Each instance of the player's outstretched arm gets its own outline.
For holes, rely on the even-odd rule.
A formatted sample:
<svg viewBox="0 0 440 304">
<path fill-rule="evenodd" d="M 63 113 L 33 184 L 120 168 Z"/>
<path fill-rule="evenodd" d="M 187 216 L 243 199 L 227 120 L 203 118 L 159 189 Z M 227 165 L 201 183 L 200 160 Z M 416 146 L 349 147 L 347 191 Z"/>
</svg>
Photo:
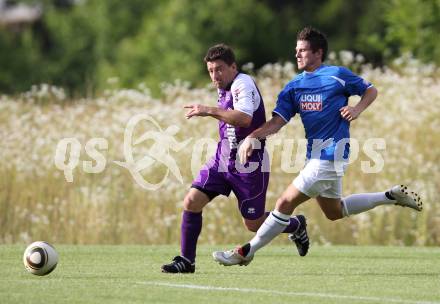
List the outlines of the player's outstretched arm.
<svg viewBox="0 0 440 304">
<path fill-rule="evenodd" d="M 345 119 L 349 121 L 351 121 L 357 119 L 362 112 L 376 99 L 378 92 L 376 88 L 372 86 L 365 91 L 365 92 L 358 103 L 354 107 L 348 106 L 342 107 L 340 110 L 341 116 Z"/>
<path fill-rule="evenodd" d="M 228 124 L 238 127 L 245 127 L 245 128 L 250 126 L 253 118 L 249 115 L 240 111 L 234 110 L 226 110 L 216 107 L 211 107 L 199 104 L 190 104 L 183 107 L 190 110 L 186 114 L 186 118 L 189 119 L 194 116 L 210 116 L 222 121 Z"/>
<path fill-rule="evenodd" d="M 238 155 L 239 153 L 240 162 L 243 164 L 247 163 L 248 159 L 251 155 L 253 151 L 253 148 L 255 145 L 256 140 L 264 139 L 268 136 L 277 133 L 286 123 L 284 119 L 279 116 L 275 114 L 272 118 L 260 127 L 247 136 L 239 148 Z"/>
</svg>

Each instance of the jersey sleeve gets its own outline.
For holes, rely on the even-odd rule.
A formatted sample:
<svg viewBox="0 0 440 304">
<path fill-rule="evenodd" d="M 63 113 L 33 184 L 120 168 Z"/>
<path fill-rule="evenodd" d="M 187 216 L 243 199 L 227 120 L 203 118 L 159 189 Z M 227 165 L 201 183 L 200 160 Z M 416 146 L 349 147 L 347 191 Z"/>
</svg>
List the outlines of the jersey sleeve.
<svg viewBox="0 0 440 304">
<path fill-rule="evenodd" d="M 253 81 L 250 77 L 241 77 L 234 82 L 231 88 L 234 109 L 244 113 L 252 117 L 255 110 L 258 109 L 260 101 L 260 97 L 255 85 Z"/>
<path fill-rule="evenodd" d="M 371 83 L 365 80 L 348 69 L 344 67 L 340 67 L 339 74 L 340 77 L 345 83 L 344 87 L 346 92 L 349 96 L 356 95 L 362 96 L 369 87 L 373 86 Z"/>
<path fill-rule="evenodd" d="M 295 104 L 294 89 L 287 86 L 279 93 L 275 108 L 272 112 L 273 116 L 275 114 L 280 116 L 286 123 L 298 112 L 297 108 Z"/>
</svg>

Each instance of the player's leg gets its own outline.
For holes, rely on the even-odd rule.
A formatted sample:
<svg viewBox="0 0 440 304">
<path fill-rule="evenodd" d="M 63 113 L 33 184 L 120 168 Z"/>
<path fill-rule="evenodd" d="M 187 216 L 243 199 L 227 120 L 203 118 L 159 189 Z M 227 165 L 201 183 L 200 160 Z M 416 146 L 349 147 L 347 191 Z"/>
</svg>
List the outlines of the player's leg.
<svg viewBox="0 0 440 304">
<path fill-rule="evenodd" d="M 298 190 L 294 184 L 290 184 L 277 201 L 274 211 L 271 212 L 257 232 L 253 239 L 243 247 L 244 254 L 249 255 L 253 255 L 258 250 L 266 245 L 278 235 L 284 231 L 291 224 L 295 230 L 291 232 L 296 232 L 306 226 L 305 219 L 301 216 L 297 216 L 293 218 L 290 217 L 296 207 L 310 198 L 310 197 Z"/>
<path fill-rule="evenodd" d="M 242 215 L 245 226 L 251 231 L 259 233 L 258 232 L 261 226 L 267 219 L 271 217 L 271 212 L 265 212 L 265 190 L 263 195 L 252 196 L 251 194 L 252 199 L 245 199 L 244 202 L 239 200 L 239 208 Z M 229 266 L 238 264 L 241 265 L 247 265 L 253 260 L 253 254 L 246 256 L 248 252 L 245 250 L 251 245 L 246 245 L 243 250 L 240 246 L 236 249 L 225 251 L 216 251 L 212 254 L 215 260 L 221 264 Z M 291 233 L 295 233 L 303 230 L 307 238 L 307 233 L 305 229 L 306 224 L 304 216 L 299 215 L 298 216 L 290 217 L 289 222 L 282 232 Z M 303 256 L 307 253 L 308 247 L 308 237 L 307 240 L 307 244 L 304 243 L 304 239 L 302 239 L 303 242 L 299 248 L 297 244 L 299 254 Z M 235 189 L 234 191 L 239 199 L 240 197 L 241 199 L 240 192 Z M 296 244 L 298 240 L 292 240 Z M 242 250 L 239 252 L 236 250 Z"/>
<path fill-rule="evenodd" d="M 352 215 L 361 213 L 372 209 L 381 205 L 399 205 L 405 207 L 409 207 L 418 211 L 422 210 L 422 202 L 420 196 L 416 193 L 411 191 L 406 187 L 402 185 L 398 185 L 391 188 L 390 190 L 382 192 L 354 194 L 348 196 L 340 199 L 340 190 L 333 191 L 335 188 L 331 188 L 316 198 L 322 210 L 328 219 L 333 221 Z M 342 188 L 341 184 L 336 187 L 337 188 Z"/>
<path fill-rule="evenodd" d="M 250 231 L 252 232 L 256 232 L 263 223 L 269 214 L 271 212 L 268 212 L 256 219 L 250 219 L 242 218 L 243 223 L 246 228 Z"/>
<path fill-rule="evenodd" d="M 311 198 L 319 195 L 326 187 L 319 178 L 320 169 L 322 165 L 320 160 L 310 160 L 300 173 L 277 201 L 275 209 L 267 219 L 258 231 L 256 236 L 251 240 L 250 244 L 249 254 L 253 254 L 257 250 L 271 241 L 277 235 L 282 231 L 282 227 L 291 224 L 290 216 L 297 206 Z M 306 228 L 307 224 L 304 216 L 299 215 L 295 218 L 298 220 L 296 231 L 289 234 L 289 239 L 296 244 L 299 254 L 304 257 L 307 254 L 309 246 L 309 241 Z M 243 248 L 246 254 L 247 249 L 246 244 Z"/>
<path fill-rule="evenodd" d="M 397 205 L 410 208 L 418 211 L 422 211 L 422 202 L 420 196 L 416 193 L 409 190 L 406 186 L 398 185 L 387 191 L 374 193 L 369 193 L 353 194 L 343 198 L 342 200 L 344 216 L 347 216 L 361 213 L 372 209 L 381 205 Z"/>
<path fill-rule="evenodd" d="M 230 172 L 227 176 L 227 181 L 231 186 L 232 190 L 237 198 L 238 208 L 242 216 L 244 225 L 251 231 L 256 232 L 265 220 L 266 219 L 265 206 L 266 193 L 269 180 L 269 172 L 255 171 L 251 173 Z M 245 265 L 249 264 L 253 257 L 246 258 L 232 250 L 226 251 L 215 251 L 212 255 L 215 260 L 224 265 Z"/>
<path fill-rule="evenodd" d="M 256 234 L 249 243 L 228 251 L 218 251 L 213 253 L 214 259 L 221 264 L 226 266 L 237 265 L 246 265 L 250 263 L 256 251 L 265 246 L 285 229 L 290 224 L 290 216 L 294 209 L 303 202 L 307 201 L 310 197 L 300 192 L 292 183 L 283 193 L 279 199 L 277 200 L 275 209 L 265 220 L 258 230 Z M 297 230 L 301 227 L 299 220 Z"/>
<path fill-rule="evenodd" d="M 252 232 L 256 232 L 260 227 L 265 220 L 270 214 L 271 213 L 270 211 L 266 211 L 264 215 L 259 218 L 255 220 L 251 220 L 249 219 L 243 218 L 243 223 L 248 230 Z M 289 225 L 287 226 L 286 227 L 282 233 L 292 233 L 296 231 L 297 229 L 298 221 L 296 216 L 292 216 L 294 217 L 290 217 Z"/>
<path fill-rule="evenodd" d="M 162 270 L 163 272 L 174 273 L 193 273 L 195 270 L 195 262 L 197 242 L 199 236 L 202 228 L 202 210 L 211 199 L 209 195 L 195 188 L 191 188 L 184 199 L 181 228 L 181 255 L 174 258 L 172 263 L 163 265 Z"/>
<path fill-rule="evenodd" d="M 265 211 L 266 194 L 268 186 L 270 174 L 269 172 L 262 172 L 258 169 L 251 173 L 229 173 L 227 179 L 228 182 L 231 186 L 232 190 L 237 198 L 237 206 L 242 216 L 243 222 L 245 226 L 249 231 L 256 232 L 266 218 Z"/>
<path fill-rule="evenodd" d="M 267 191 L 269 180 L 269 172 L 254 171 L 254 172 L 246 174 L 238 173 L 233 173 L 229 174 L 227 179 L 231 186 L 232 190 L 237 197 L 238 207 L 242 216 L 243 222 L 245 226 L 249 231 L 256 232 L 265 220 L 270 214 L 270 212 L 265 212 L 266 193 Z M 291 233 L 297 231 L 298 221 L 297 217 L 291 217 L 289 224 L 283 232 L 284 233 Z"/>
<path fill-rule="evenodd" d="M 224 265 L 244 265 L 250 262 L 245 259 L 252 259 L 255 252 L 259 249 L 267 244 L 285 229 L 290 223 L 290 216 L 295 208 L 312 197 L 316 197 L 321 192 L 319 181 L 317 177 L 317 172 L 319 172 L 320 164 L 319 160 L 311 160 L 306 165 L 290 186 L 289 186 L 277 201 L 275 209 L 266 219 L 258 230 L 254 238 L 248 243 L 231 251 L 223 252 L 224 254 L 233 252 L 230 259 L 225 259 L 221 260 L 214 257 L 218 262 Z M 289 235 L 289 239 L 295 243 L 301 256 L 306 255 L 309 247 L 309 240 L 307 234 L 305 217 L 301 216 L 297 216 L 299 224 L 296 232 Z"/>
<path fill-rule="evenodd" d="M 197 241 L 202 228 L 202 211 L 206 204 L 219 194 L 229 195 L 231 188 L 225 184 L 223 173 L 218 171 L 218 163 L 214 158 L 200 171 L 198 177 L 192 182 L 192 187 L 184 198 L 181 231 L 181 256 L 175 257 L 172 263 L 162 266 L 162 271 L 174 273 L 183 272 L 194 272 L 195 268 L 195 264 Z"/>
<path fill-rule="evenodd" d="M 325 215 L 328 219 L 334 221 L 340 219 L 344 217 L 343 212 L 343 207 L 342 202 L 340 198 L 330 198 L 321 196 L 317 196 L 316 199 L 321 209 Z"/>
<path fill-rule="evenodd" d="M 211 200 L 215 196 L 192 187 L 184 198 L 181 228 L 181 255 L 186 258 L 192 263 L 195 263 L 197 241 L 202 228 L 202 210 Z"/>
<path fill-rule="evenodd" d="M 318 182 L 320 190 L 319 194 L 316 199 L 321 209 L 325 215 L 328 219 L 334 221 L 340 219 L 344 217 L 344 209 L 343 204 L 341 200 L 342 194 L 342 176 L 334 175 L 333 179 L 327 180 L 322 180 Z"/>
</svg>

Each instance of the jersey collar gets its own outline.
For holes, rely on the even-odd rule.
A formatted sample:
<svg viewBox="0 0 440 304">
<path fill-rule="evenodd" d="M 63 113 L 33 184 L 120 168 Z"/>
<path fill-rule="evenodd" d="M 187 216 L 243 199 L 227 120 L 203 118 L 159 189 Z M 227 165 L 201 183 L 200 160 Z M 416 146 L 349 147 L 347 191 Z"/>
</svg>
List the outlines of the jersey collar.
<svg viewBox="0 0 440 304">
<path fill-rule="evenodd" d="M 240 73 L 241 72 L 237 72 L 237 73 L 234 77 L 232 81 L 227 85 L 225 89 L 221 89 L 225 91 L 230 91 L 231 89 L 232 83 L 233 83 Z"/>
<path fill-rule="evenodd" d="M 313 71 L 312 72 L 308 72 L 304 70 L 304 72 L 303 70 L 304 75 L 311 75 L 318 71 L 324 67 L 326 66 L 323 64 L 320 65 L 320 66 Z"/>
</svg>

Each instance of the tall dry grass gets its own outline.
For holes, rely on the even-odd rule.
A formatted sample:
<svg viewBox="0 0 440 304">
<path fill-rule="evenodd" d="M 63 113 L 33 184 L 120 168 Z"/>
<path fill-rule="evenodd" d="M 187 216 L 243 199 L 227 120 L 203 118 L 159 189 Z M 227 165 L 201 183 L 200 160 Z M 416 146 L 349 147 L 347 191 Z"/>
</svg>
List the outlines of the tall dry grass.
<svg viewBox="0 0 440 304">
<path fill-rule="evenodd" d="M 59 243 L 100 244 L 133 243 L 158 244 L 179 242 L 181 203 L 193 178 L 191 162 L 195 148 L 200 148 L 200 138 L 217 139 L 217 123 L 214 119 L 204 118 L 184 119 L 183 104 L 196 102 L 215 105 L 216 93 L 212 88 L 192 89 L 184 82 L 164 86 L 164 97 L 160 100 L 152 97 L 144 87 L 134 90 L 111 88 L 99 98 L 68 101 L 62 89 L 44 85 L 33 87 L 30 91 L 15 97 L 2 96 L 0 103 L 0 133 L 2 139 L 0 165 L 0 243 L 28 242 L 38 239 Z M 369 212 L 336 222 L 327 221 L 313 200 L 305 204 L 297 210 L 308 216 L 311 239 L 316 243 L 408 245 L 440 245 L 440 210 L 438 196 L 440 188 L 440 85 L 436 68 L 422 65 L 408 58 L 396 61 L 393 68 L 373 69 L 348 53 L 332 58 L 360 70 L 361 75 L 375 84 L 380 93 L 375 103 L 352 124 L 352 135 L 362 146 L 368 138 L 385 138 L 386 149 L 380 152 L 384 160 L 383 170 L 375 174 L 362 173 L 361 162 L 371 160 L 361 151 L 357 160 L 352 163 L 344 179 L 344 194 L 385 190 L 395 183 L 407 183 L 422 194 L 425 204 L 424 212 L 417 213 L 405 208 L 390 206 L 377 208 Z M 180 142 L 191 138 L 190 145 L 178 152 L 170 151 L 183 176 L 183 184 L 170 174 L 165 186 L 155 191 L 147 191 L 137 185 L 127 169 L 117 165 L 112 161 L 123 161 L 124 130 L 129 119 L 140 113 L 147 113 L 157 121 L 163 130 L 172 125 L 180 128 L 175 137 Z M 217 198 L 207 206 L 204 212 L 204 226 L 199 243 L 240 243 L 253 235 L 242 226 L 234 195 L 229 198 Z M 267 143 L 273 157 L 270 185 L 267 195 L 267 209 L 273 209 L 275 200 L 297 174 L 284 172 L 290 160 L 294 164 L 298 141 L 304 133 L 298 117 Z M 293 64 L 268 64 L 257 72 L 255 77 L 264 98 L 269 116 L 278 93 L 287 81 L 295 75 Z M 63 173 L 53 164 L 58 141 L 69 137 L 76 137 L 82 145 L 79 165 L 73 170 L 73 182 L 68 184 Z M 109 148 L 100 150 L 106 159 L 105 170 L 98 174 L 84 173 L 83 162 L 92 160 L 83 147 L 90 138 L 105 138 Z M 144 179 L 157 183 L 165 173 L 165 168 L 158 163 L 142 172 Z M 278 142 L 292 141 L 292 157 L 283 154 Z M 148 152 L 151 142 L 137 146 L 136 158 Z M 154 127 L 143 121 L 136 131 L 136 136 Z M 279 238 L 276 242 L 285 242 L 285 238 Z"/>
</svg>

